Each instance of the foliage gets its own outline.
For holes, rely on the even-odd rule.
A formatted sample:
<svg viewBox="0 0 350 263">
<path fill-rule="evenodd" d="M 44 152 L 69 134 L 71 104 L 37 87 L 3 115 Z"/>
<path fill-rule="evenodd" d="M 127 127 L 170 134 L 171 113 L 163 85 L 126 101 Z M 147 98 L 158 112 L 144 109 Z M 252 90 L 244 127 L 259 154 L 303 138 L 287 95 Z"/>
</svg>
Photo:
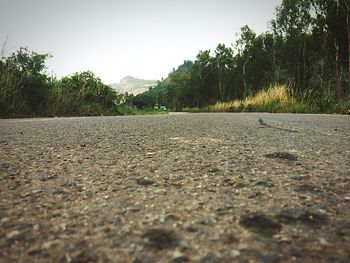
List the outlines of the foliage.
<svg viewBox="0 0 350 263">
<path fill-rule="evenodd" d="M 11 114 L 26 115 L 29 111 L 33 114 L 37 114 L 45 109 L 47 105 L 49 94 L 49 79 L 44 72 L 45 66 L 45 61 L 48 56 L 47 54 L 40 54 L 32 52 L 25 48 L 21 48 L 17 53 L 13 53 L 7 58 L 2 58 L 0 64 L 0 111 L 1 115 L 13 115 Z"/>
<path fill-rule="evenodd" d="M 50 55 L 31 52 L 26 48 L 20 48 L 17 52 L 12 54 L 6 58 L 2 58 L 0 62 L 0 115 L 4 117 L 45 116 L 93 115 L 116 114 L 116 104 L 120 103 L 121 97 L 112 88 L 102 83 L 102 81 L 90 71 L 78 73 L 61 79 L 51 78 L 45 74 L 45 61 Z"/>
<path fill-rule="evenodd" d="M 271 21 L 271 30 L 257 36 L 247 25 L 242 27 L 232 48 L 219 44 L 213 52 L 209 50 L 200 51 L 191 67 L 184 72 L 179 72 L 179 68 L 184 68 L 185 63 L 172 72 L 152 90 L 134 98 L 128 102 L 138 107 L 150 106 L 161 103 L 174 110 L 185 108 L 194 110 L 211 105 L 235 101 L 241 101 L 247 97 L 252 98 L 266 87 L 279 83 L 288 86 L 293 98 L 309 106 L 299 105 L 303 111 L 322 112 L 339 109 L 336 105 L 346 105 L 346 101 L 350 101 L 350 18 L 348 1 L 344 0 L 335 1 L 331 0 L 303 0 L 299 1 L 289 0 L 283 0 L 281 5 L 276 9 L 276 18 Z M 296 111 L 294 102 L 288 106 L 292 111 Z M 233 109 L 239 109 L 240 105 L 235 105 Z"/>
<path fill-rule="evenodd" d="M 264 90 L 260 91 L 254 96 L 247 97 L 242 100 L 235 100 L 228 102 L 220 102 L 209 106 L 209 111 L 214 112 L 276 112 L 283 113 L 281 112 L 302 113 L 319 113 L 323 112 L 330 113 L 334 112 L 346 114 L 350 114 L 350 103 L 340 103 L 342 104 L 331 103 L 325 104 L 325 101 L 309 100 L 303 100 L 297 99 L 292 96 L 292 89 L 283 85 L 276 85 Z"/>
<path fill-rule="evenodd" d="M 288 88 L 285 86 L 278 85 L 269 88 L 265 90 L 260 91 L 254 96 L 249 96 L 241 100 L 235 100 L 228 102 L 219 102 L 213 105 L 209 106 L 209 110 L 215 112 L 229 112 L 252 111 L 256 111 L 279 112 L 288 112 L 291 106 L 295 101 L 289 94 Z"/>
<path fill-rule="evenodd" d="M 99 114 L 110 113 L 110 110 L 114 108 L 118 102 L 118 97 L 116 92 L 110 87 L 102 83 L 102 81 L 90 71 L 84 71 L 86 72 L 76 73 L 71 76 L 65 77 L 61 79 L 58 86 L 61 97 L 65 98 L 65 102 L 58 105 L 65 106 L 57 111 L 64 113 L 68 108 L 68 112 L 74 112 L 78 114 L 97 115 Z"/>
</svg>

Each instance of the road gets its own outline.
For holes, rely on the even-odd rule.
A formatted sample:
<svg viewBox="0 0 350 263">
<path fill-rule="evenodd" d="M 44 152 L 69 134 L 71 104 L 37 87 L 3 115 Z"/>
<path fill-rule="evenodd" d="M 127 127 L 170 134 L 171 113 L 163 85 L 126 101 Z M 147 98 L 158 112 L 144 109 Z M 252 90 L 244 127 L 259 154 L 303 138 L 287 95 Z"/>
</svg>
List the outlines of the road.
<svg viewBox="0 0 350 263">
<path fill-rule="evenodd" d="M 171 262 L 350 262 L 350 116 L 240 113 L 204 114 L 175 114 L 151 116 L 64 118 L 0 120 L 0 262 L 132 262 L 136 263 Z"/>
</svg>

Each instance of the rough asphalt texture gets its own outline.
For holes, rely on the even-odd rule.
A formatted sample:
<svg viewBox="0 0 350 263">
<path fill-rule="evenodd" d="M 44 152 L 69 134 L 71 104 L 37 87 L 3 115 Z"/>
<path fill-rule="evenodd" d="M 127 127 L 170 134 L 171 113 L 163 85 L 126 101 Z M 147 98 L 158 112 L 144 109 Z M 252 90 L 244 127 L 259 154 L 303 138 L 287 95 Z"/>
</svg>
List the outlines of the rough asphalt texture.
<svg viewBox="0 0 350 263">
<path fill-rule="evenodd" d="M 350 262 L 350 116 L 272 114 L 242 114 L 185 114 L 157 116 L 69 118 L 0 120 L 0 262 L 129 262 L 140 263 L 165 262 Z"/>
</svg>

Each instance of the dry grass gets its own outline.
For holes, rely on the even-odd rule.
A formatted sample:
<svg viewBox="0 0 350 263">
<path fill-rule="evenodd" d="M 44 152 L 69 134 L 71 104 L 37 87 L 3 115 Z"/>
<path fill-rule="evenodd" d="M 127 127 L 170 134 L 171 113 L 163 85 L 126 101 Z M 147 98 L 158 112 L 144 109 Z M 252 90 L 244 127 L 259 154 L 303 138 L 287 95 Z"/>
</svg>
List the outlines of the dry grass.
<svg viewBox="0 0 350 263">
<path fill-rule="evenodd" d="M 259 92 L 253 97 L 248 97 L 243 100 L 243 105 L 246 106 L 251 104 L 252 105 L 257 105 L 268 104 L 277 101 L 281 103 L 283 102 L 287 102 L 291 101 L 287 87 L 283 85 L 279 85 L 277 86 L 273 86 L 266 90 L 263 90 Z"/>
<path fill-rule="evenodd" d="M 210 111 L 217 112 L 247 111 L 273 111 L 278 107 L 280 111 L 289 108 L 295 101 L 290 95 L 289 88 L 284 85 L 275 85 L 277 86 L 272 86 L 266 90 L 259 91 L 255 96 L 245 98 L 242 100 L 236 100 L 228 102 L 219 102 L 215 104 L 210 106 Z"/>
</svg>

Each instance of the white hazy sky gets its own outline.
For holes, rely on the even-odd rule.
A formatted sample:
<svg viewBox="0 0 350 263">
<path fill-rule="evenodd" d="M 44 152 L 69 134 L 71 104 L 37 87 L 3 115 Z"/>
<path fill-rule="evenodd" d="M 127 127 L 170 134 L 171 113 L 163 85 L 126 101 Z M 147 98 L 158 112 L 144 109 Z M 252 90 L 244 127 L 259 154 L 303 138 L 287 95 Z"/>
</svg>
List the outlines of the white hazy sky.
<svg viewBox="0 0 350 263">
<path fill-rule="evenodd" d="M 219 42 L 229 45 L 235 41 L 235 35 L 243 25 L 248 25 L 257 33 L 265 32 L 268 27 L 268 21 L 274 18 L 275 7 L 281 4 L 282 0 L 0 0 L 0 44 L 7 42 L 7 55 L 22 46 L 27 46 L 30 50 L 40 53 L 50 53 L 53 57 L 47 61 L 48 71 L 59 77 L 71 74 L 78 71 L 91 70 L 95 73 L 106 83 L 118 82 L 121 78 L 127 75 L 147 79 L 159 79 L 166 76 L 172 69 L 182 63 L 186 59 L 193 60 L 200 50 L 210 49 L 214 50 Z"/>
</svg>

